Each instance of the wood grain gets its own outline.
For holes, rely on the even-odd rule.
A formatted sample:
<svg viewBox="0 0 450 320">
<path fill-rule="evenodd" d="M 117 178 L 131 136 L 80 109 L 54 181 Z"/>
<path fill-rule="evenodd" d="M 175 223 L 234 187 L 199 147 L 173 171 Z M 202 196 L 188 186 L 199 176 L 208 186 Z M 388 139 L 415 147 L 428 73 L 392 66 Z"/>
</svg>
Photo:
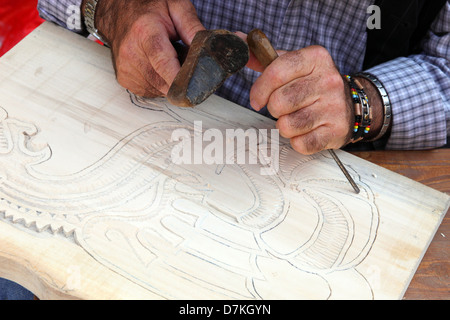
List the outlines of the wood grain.
<svg viewBox="0 0 450 320">
<path fill-rule="evenodd" d="M 383 151 L 361 152 L 351 152 L 357 156 L 412 179 L 422 183 L 439 191 L 450 194 L 450 148 L 439 149 L 426 151 Z M 441 224 L 405 294 L 404 299 L 441 300 L 450 300 L 450 210 Z"/>
</svg>

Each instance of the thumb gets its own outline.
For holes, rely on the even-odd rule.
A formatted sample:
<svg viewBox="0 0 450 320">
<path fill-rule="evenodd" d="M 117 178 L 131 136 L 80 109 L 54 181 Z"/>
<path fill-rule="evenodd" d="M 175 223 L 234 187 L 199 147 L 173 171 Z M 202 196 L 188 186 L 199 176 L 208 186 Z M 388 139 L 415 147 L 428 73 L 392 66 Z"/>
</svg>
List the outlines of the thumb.
<svg viewBox="0 0 450 320">
<path fill-rule="evenodd" d="M 195 8 L 190 1 L 186 0 L 182 0 L 180 1 L 173 1 L 169 2 L 169 12 L 173 23 L 181 39 L 186 45 L 190 45 L 195 35 L 198 31 L 205 30 L 205 28 L 200 21 L 196 12 Z"/>
</svg>

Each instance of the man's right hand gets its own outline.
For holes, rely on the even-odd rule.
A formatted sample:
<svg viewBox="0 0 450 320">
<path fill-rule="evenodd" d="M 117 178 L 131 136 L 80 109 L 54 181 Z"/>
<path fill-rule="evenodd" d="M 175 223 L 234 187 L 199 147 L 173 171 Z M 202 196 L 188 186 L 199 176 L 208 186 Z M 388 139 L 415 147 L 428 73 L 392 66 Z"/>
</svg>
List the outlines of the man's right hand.
<svg viewBox="0 0 450 320">
<path fill-rule="evenodd" d="M 205 29 L 199 20 L 195 9 L 190 0 L 101 0 L 97 3 L 95 22 L 96 27 L 111 47 L 114 66 L 117 79 L 120 85 L 139 96 L 150 97 L 165 96 L 180 68 L 177 52 L 171 42 L 181 40 L 189 46 L 197 32 Z"/>
</svg>

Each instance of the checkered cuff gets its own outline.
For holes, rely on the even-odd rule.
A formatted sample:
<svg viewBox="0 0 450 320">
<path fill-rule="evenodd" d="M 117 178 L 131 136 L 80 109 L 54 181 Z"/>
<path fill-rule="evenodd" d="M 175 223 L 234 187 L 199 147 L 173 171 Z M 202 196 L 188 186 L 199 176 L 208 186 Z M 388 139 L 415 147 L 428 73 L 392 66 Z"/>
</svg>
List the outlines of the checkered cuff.
<svg viewBox="0 0 450 320">
<path fill-rule="evenodd" d="M 407 58 L 401 57 L 367 70 L 381 81 L 388 92 L 392 107 L 393 121 L 392 130 L 385 149 L 399 150 L 412 149 L 424 149 L 440 147 L 446 144 L 447 134 L 446 118 L 449 119 L 450 107 L 440 91 L 442 84 L 438 85 L 427 69 L 433 67 L 423 61 L 423 57 L 418 55 Z"/>
</svg>

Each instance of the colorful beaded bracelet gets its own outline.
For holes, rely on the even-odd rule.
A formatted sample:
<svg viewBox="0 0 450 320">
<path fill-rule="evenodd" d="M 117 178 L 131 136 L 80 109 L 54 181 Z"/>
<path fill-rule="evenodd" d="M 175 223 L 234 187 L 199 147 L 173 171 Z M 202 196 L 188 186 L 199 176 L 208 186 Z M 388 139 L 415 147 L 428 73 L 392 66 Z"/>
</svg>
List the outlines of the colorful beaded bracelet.
<svg viewBox="0 0 450 320">
<path fill-rule="evenodd" d="M 383 105 L 383 121 L 381 129 L 378 135 L 370 140 L 368 141 L 375 141 L 381 138 L 386 134 L 389 129 L 391 125 L 392 119 L 392 113 L 390 101 L 388 94 L 383 85 L 376 77 L 371 74 L 364 72 L 356 74 L 356 76 L 364 78 L 368 80 L 377 87 L 379 94 L 381 97 Z"/>
<path fill-rule="evenodd" d="M 360 82 L 356 79 L 353 79 L 350 75 L 345 75 L 345 78 L 349 84 L 351 92 L 352 99 L 355 109 L 355 120 L 353 130 L 353 134 L 350 142 L 353 143 L 357 142 L 363 139 L 365 135 L 369 133 L 372 120 L 372 114 L 367 95 L 365 94 L 364 89 Z"/>
</svg>

